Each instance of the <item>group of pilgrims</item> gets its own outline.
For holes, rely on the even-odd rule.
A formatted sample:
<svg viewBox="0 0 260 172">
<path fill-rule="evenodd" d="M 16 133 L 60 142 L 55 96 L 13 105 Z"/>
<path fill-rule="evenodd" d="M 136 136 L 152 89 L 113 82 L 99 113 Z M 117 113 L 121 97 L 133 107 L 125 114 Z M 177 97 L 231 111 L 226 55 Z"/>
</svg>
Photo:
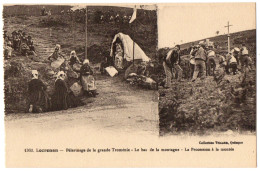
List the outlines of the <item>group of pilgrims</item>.
<svg viewBox="0 0 260 172">
<path fill-rule="evenodd" d="M 54 70 L 55 79 L 54 90 L 52 95 L 47 95 L 47 85 L 38 77 L 42 75 L 36 70 L 31 70 L 31 75 L 32 79 L 29 81 L 28 86 L 27 103 L 28 107 L 26 108 L 28 112 L 38 113 L 43 112 L 61 110 L 65 110 L 72 107 L 76 107 L 84 104 L 75 93 L 71 88 L 72 85 L 77 86 L 78 90 L 86 96 L 91 97 L 95 97 L 98 95 L 94 77 L 93 72 L 88 59 L 81 60 L 77 55 L 75 50 L 71 51 L 68 59 L 62 54 L 60 45 L 56 44 L 53 52 L 47 59 Z M 4 30 L 4 53 L 6 61 L 12 57 L 12 52 L 15 51 L 20 55 L 28 57 L 28 55 L 32 55 L 37 56 L 33 41 L 31 36 L 26 36 L 26 33 L 21 30 L 17 31 L 13 31 L 12 36 L 8 36 L 7 32 Z"/>
<path fill-rule="evenodd" d="M 74 84 L 79 82 L 84 95 L 89 96 L 95 97 L 98 95 L 97 90 L 95 84 L 95 80 L 93 76 L 93 72 L 90 66 L 88 58 L 82 62 L 77 56 L 75 51 L 71 51 L 69 60 L 65 60 L 59 68 L 59 70 L 56 75 L 56 78 L 54 86 L 54 91 L 51 96 L 47 95 L 46 90 L 47 87 L 43 83 L 38 77 L 39 75 L 37 70 L 32 70 L 32 79 L 29 83 L 28 90 L 29 95 L 28 99 L 29 103 L 29 112 L 35 112 L 33 113 L 41 112 L 61 110 L 65 110 L 69 108 L 75 107 L 85 104 L 75 95 L 70 86 Z M 61 58 L 65 58 L 60 51 L 60 45 L 56 44 L 54 52 L 47 58 L 51 63 L 56 61 Z M 69 70 L 70 71 L 80 74 L 78 77 L 68 75 Z M 75 65 L 80 65 L 80 67 L 76 69 Z"/>
<path fill-rule="evenodd" d="M 32 78 L 28 86 L 28 111 L 30 112 L 37 113 L 51 111 L 64 110 L 75 107 L 80 106 L 84 104 L 74 92 L 71 88 L 72 85 L 76 83 L 83 92 L 83 95 L 88 96 L 96 97 L 98 95 L 94 77 L 93 76 L 93 72 L 90 66 L 90 63 L 88 59 L 84 59 L 83 62 L 80 60 L 75 51 L 71 51 L 70 56 L 67 61 L 65 57 L 61 52 L 61 46 L 58 44 L 56 44 L 54 51 L 48 58 L 51 64 L 62 59 L 64 59 L 63 63 L 59 67 L 57 72 L 54 86 L 54 90 L 52 95 L 48 95 L 46 91 L 47 87 L 39 78 L 39 74 L 37 70 L 32 70 Z M 77 75 L 68 75 L 69 72 L 73 72 Z"/>
<path fill-rule="evenodd" d="M 32 41 L 32 36 L 28 35 L 28 37 L 26 33 L 21 30 L 16 31 L 16 30 L 11 33 L 11 36 L 8 35 L 6 30 L 5 32 L 4 30 L 4 55 L 5 59 L 10 59 L 12 56 L 12 52 L 15 51 L 19 51 L 22 56 L 26 56 L 31 55 L 37 56 L 35 49 L 33 39 Z"/>
<path fill-rule="evenodd" d="M 244 43 L 240 46 L 242 48 L 234 47 L 229 53 L 223 52 L 217 54 L 214 50 L 213 44 L 208 45 L 206 41 L 202 41 L 197 45 L 190 47 L 190 53 L 189 55 L 190 59 L 191 81 L 194 82 L 199 76 L 203 80 L 207 76 L 213 76 L 216 81 L 219 77 L 223 77 L 226 74 L 231 74 L 236 75 L 238 71 L 238 65 L 242 66 L 241 67 L 240 72 L 244 73 L 246 71 L 250 71 L 252 68 L 252 60 L 249 54 L 248 48 L 246 47 Z M 177 81 L 183 81 L 182 76 L 183 70 L 180 65 L 181 58 L 180 57 L 180 45 L 177 45 L 167 53 L 163 60 L 163 65 L 166 77 L 166 81 L 164 87 L 166 88 L 170 88 L 172 79 L 175 73 L 177 74 Z M 216 70 L 217 64 L 217 60 L 219 64 Z"/>
</svg>

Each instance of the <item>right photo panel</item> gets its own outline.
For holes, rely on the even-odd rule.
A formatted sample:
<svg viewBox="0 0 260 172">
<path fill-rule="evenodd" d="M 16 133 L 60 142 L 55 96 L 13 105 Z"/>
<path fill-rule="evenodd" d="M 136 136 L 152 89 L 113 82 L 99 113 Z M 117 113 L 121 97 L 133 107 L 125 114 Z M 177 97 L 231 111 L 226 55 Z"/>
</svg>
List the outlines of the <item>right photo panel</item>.
<svg viewBox="0 0 260 172">
<path fill-rule="evenodd" d="M 209 136 L 224 135 L 256 135 L 256 18 L 255 3 L 208 3 L 184 4 L 162 4 L 158 5 L 158 56 L 161 63 L 162 72 L 158 74 L 160 79 L 159 86 L 159 120 L 160 136 L 173 135 L 205 135 Z"/>
</svg>

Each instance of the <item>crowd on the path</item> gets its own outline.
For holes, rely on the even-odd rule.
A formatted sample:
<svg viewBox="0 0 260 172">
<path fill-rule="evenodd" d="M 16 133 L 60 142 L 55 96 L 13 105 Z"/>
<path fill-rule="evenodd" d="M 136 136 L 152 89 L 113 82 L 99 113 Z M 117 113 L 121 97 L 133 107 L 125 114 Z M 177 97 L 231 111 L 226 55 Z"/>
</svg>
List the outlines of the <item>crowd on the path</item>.
<svg viewBox="0 0 260 172">
<path fill-rule="evenodd" d="M 217 61 L 219 64 L 217 69 L 223 69 L 225 74 L 231 74 L 236 75 L 238 71 L 238 65 L 242 66 L 241 67 L 240 72 L 242 73 L 249 69 L 249 72 L 252 68 L 252 60 L 249 54 L 248 48 L 242 43 L 241 48 L 235 47 L 228 53 L 224 52 L 217 54 L 214 50 L 213 44 L 208 45 L 207 41 L 202 41 L 197 45 L 190 47 L 190 60 L 189 64 L 191 72 L 191 80 L 192 82 L 196 81 L 199 76 L 203 80 L 207 76 L 215 76 L 216 69 L 217 65 Z M 180 45 L 177 45 L 167 53 L 163 60 L 163 65 L 166 77 L 164 88 L 170 88 L 172 83 L 172 78 L 177 74 L 177 81 L 183 82 L 182 76 L 183 70 L 180 65 L 181 58 L 180 55 Z"/>
</svg>

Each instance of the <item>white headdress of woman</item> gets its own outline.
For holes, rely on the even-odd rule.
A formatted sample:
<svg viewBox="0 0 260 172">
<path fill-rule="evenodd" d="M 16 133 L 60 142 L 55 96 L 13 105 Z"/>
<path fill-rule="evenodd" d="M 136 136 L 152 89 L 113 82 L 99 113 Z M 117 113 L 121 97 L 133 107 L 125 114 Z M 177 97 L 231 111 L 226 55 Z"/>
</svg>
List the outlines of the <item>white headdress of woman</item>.
<svg viewBox="0 0 260 172">
<path fill-rule="evenodd" d="M 38 72 L 39 71 L 35 70 L 30 71 L 32 72 L 32 79 L 38 79 Z"/>
<path fill-rule="evenodd" d="M 65 71 L 59 71 L 57 74 L 57 79 L 56 80 L 60 79 L 63 80 L 65 79 L 66 75 L 64 72 Z"/>
<path fill-rule="evenodd" d="M 86 58 L 83 62 L 83 64 L 89 64 L 89 60 L 87 59 Z"/>
</svg>

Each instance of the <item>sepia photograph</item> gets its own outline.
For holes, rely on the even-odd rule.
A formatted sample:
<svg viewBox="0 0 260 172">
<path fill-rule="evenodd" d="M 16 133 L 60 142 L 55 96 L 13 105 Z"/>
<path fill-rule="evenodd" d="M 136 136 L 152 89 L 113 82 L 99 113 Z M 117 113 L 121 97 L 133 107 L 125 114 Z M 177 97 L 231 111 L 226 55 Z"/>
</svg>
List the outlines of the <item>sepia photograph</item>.
<svg viewBox="0 0 260 172">
<path fill-rule="evenodd" d="M 225 3 L 215 3 L 142 3 L 64 4 L 2 4 L 3 61 L 3 108 L 5 141 L 5 167 L 18 168 L 30 167 L 35 168 L 57 167 L 61 168 L 112 167 L 116 168 L 127 167 L 157 167 L 256 167 L 256 137 L 257 133 L 256 90 L 257 53 L 256 2 L 244 3 L 235 2 Z"/>
<path fill-rule="evenodd" d="M 158 21 L 159 32 L 158 35 L 158 56 L 161 62 L 161 66 L 164 70 L 159 74 L 160 78 L 159 87 L 159 102 L 160 136 L 185 134 L 190 135 L 233 134 L 239 133 L 256 135 L 256 18 L 255 3 L 205 3 L 203 4 L 175 4 L 160 6 Z"/>
</svg>

